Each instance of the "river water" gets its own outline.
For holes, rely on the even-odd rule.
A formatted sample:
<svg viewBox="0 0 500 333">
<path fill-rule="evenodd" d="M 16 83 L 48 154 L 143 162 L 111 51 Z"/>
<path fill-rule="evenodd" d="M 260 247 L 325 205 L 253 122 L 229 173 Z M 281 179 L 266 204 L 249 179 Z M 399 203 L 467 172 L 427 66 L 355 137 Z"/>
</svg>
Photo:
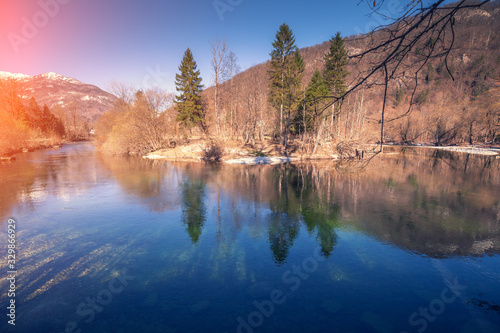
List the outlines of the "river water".
<svg viewBox="0 0 500 333">
<path fill-rule="evenodd" d="M 391 149 L 367 162 L 314 162 L 298 164 L 248 166 L 156 161 L 100 154 L 90 143 L 66 144 L 60 149 L 20 154 L 14 162 L 0 164 L 0 332 L 308 332 L 500 332 L 500 160 L 493 158 L 426 149 Z M 8 263 L 9 225 L 15 222 L 16 260 Z M 15 327 L 8 315 L 11 300 L 15 301 Z M 15 282 L 8 279 L 9 264 L 15 264 Z M 15 296 L 8 292 L 14 282 Z"/>
</svg>

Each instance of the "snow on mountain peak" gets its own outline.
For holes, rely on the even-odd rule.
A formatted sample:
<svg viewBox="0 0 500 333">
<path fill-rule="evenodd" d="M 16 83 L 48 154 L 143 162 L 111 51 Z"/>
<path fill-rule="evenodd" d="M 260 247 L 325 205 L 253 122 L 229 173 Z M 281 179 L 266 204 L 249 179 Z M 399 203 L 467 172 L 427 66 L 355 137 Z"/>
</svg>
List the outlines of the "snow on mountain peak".
<svg viewBox="0 0 500 333">
<path fill-rule="evenodd" d="M 67 77 L 64 76 L 53 72 L 49 72 L 39 75 L 47 79 L 56 80 L 61 80 L 76 84 L 81 84 L 81 82 L 75 79 Z"/>
<path fill-rule="evenodd" d="M 40 75 L 42 76 L 49 79 L 56 79 L 63 78 L 61 77 L 63 76 L 56 73 L 52 72 L 48 72 Z"/>
<path fill-rule="evenodd" d="M 18 73 L 12 73 L 8 72 L 0 71 L 0 78 L 6 78 L 19 79 L 28 78 L 29 76 L 30 75 L 26 75 Z"/>
</svg>

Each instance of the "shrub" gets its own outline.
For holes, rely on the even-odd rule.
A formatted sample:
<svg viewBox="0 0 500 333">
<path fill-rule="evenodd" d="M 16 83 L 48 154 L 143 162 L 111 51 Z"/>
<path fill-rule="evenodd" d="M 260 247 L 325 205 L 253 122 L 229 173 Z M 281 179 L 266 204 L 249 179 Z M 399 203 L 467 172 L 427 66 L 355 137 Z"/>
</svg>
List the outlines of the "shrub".
<svg viewBox="0 0 500 333">
<path fill-rule="evenodd" d="M 428 89 L 424 90 L 423 89 L 417 97 L 416 102 L 418 104 L 423 104 L 427 102 L 429 93 L 431 91 Z"/>
<path fill-rule="evenodd" d="M 203 151 L 203 155 L 202 158 L 204 161 L 211 162 L 219 162 L 223 155 L 223 149 L 219 143 L 212 141 L 211 141 Z"/>
<path fill-rule="evenodd" d="M 256 157 L 266 157 L 267 155 L 267 154 L 259 150 L 256 150 L 254 151 L 250 154 Z"/>
<path fill-rule="evenodd" d="M 0 111 L 0 156 L 8 155 L 14 152 L 23 148 L 26 144 L 29 137 L 29 132 L 23 121 L 17 120 L 6 112 Z"/>
<path fill-rule="evenodd" d="M 403 100 L 404 96 L 404 92 L 403 88 L 398 88 L 395 93 L 396 105 L 400 105 Z"/>
</svg>

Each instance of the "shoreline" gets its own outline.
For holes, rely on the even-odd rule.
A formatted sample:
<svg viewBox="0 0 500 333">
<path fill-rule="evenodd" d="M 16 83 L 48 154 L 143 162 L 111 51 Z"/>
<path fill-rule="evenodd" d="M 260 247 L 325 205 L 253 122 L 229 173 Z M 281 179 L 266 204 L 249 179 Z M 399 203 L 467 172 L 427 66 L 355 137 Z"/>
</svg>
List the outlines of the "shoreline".
<svg viewBox="0 0 500 333">
<path fill-rule="evenodd" d="M 415 148 L 434 149 L 443 150 L 452 152 L 472 154 L 476 155 L 493 156 L 497 156 L 497 158 L 500 158 L 500 147 L 496 148 L 497 147 L 486 147 L 464 146 L 441 146 L 419 145 L 383 145 L 389 147 L 406 147 Z"/>
<path fill-rule="evenodd" d="M 273 165 L 298 162 L 322 160 L 328 160 L 335 161 L 340 159 L 336 153 L 329 156 L 323 154 L 309 155 L 303 155 L 293 154 L 289 156 L 275 154 L 271 154 L 264 156 L 251 156 L 250 150 L 243 148 L 239 149 L 231 148 L 227 148 L 226 152 L 219 162 L 224 164 L 235 165 Z M 173 149 L 164 149 L 147 154 L 141 157 L 145 159 L 157 160 L 190 161 L 203 162 L 203 148 L 200 144 L 178 147 L 179 150 Z M 453 152 L 487 156 L 495 156 L 500 159 L 500 148 L 490 147 L 481 147 L 441 146 L 419 145 L 390 145 L 383 145 L 386 147 L 437 149 Z"/>
<path fill-rule="evenodd" d="M 12 150 L 7 153 L 0 155 L 0 162 L 8 162 L 17 160 L 17 155 L 41 150 L 46 149 L 56 149 L 61 148 L 63 144 L 75 143 L 80 142 L 89 142 L 92 140 L 86 141 L 69 141 L 63 140 L 56 142 L 49 142 L 52 140 L 45 140 L 35 145 L 25 147 L 14 150 Z"/>
</svg>

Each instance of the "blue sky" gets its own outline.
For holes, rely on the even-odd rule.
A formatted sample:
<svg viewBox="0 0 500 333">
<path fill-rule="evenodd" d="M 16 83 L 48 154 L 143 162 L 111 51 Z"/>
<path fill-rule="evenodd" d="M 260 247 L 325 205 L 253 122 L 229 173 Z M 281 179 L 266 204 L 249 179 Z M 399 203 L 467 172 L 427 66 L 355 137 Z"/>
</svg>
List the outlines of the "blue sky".
<svg viewBox="0 0 500 333">
<path fill-rule="evenodd" d="M 148 0 L 138 1 L 116 0 L 0 0 L 0 70 L 33 75 L 53 71 L 108 90 L 111 81 L 127 82 L 141 89 L 156 85 L 168 90 L 174 91 L 174 79 L 184 52 L 188 46 L 192 51 L 206 87 L 212 85 L 212 75 L 210 69 L 210 40 L 217 37 L 227 39 L 243 70 L 269 59 L 271 44 L 280 25 L 285 22 L 291 27 L 296 36 L 296 42 L 299 47 L 312 46 L 327 40 L 338 31 L 344 36 L 365 32 L 379 24 L 376 19 L 367 15 L 370 11 L 367 4 L 358 0 L 332 1 L 317 0 L 305 1 L 277 0 L 186 0 L 170 1 Z M 386 0 L 385 9 L 395 15 L 408 0 Z M 219 4 L 219 12 L 213 4 Z"/>
</svg>

